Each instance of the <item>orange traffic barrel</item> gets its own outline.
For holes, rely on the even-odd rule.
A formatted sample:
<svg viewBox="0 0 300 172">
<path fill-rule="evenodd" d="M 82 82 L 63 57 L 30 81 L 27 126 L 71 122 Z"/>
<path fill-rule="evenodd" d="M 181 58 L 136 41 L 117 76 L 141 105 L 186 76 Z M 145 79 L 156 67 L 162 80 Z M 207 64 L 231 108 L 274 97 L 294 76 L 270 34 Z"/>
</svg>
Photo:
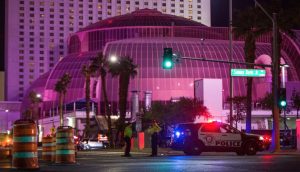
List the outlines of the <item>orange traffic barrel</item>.
<svg viewBox="0 0 300 172">
<path fill-rule="evenodd" d="M 42 158 L 44 161 L 48 161 L 53 162 L 55 161 L 55 155 L 56 147 L 55 138 L 51 136 L 47 136 L 42 138 Z"/>
<path fill-rule="evenodd" d="M 13 168 L 22 169 L 35 169 L 39 168 L 38 162 L 37 141 L 37 128 L 35 122 L 31 120 L 18 120 L 14 123 L 13 130 L 13 139 L 12 162 L 12 166 Z"/>
<path fill-rule="evenodd" d="M 75 154 L 74 135 L 74 130 L 72 127 L 66 126 L 62 126 L 57 128 L 56 137 L 56 158 L 55 162 L 58 163 L 75 163 Z"/>
</svg>

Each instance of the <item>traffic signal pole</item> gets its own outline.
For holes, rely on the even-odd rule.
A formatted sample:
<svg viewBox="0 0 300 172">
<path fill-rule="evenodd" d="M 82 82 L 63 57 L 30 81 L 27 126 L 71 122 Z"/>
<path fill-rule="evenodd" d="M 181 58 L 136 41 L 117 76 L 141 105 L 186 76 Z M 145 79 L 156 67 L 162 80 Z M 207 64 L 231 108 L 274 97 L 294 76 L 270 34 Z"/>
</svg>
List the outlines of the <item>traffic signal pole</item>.
<svg viewBox="0 0 300 172">
<path fill-rule="evenodd" d="M 272 73 L 273 71 L 272 75 L 273 95 L 273 126 L 272 139 L 272 143 L 271 148 L 273 152 L 279 152 L 280 150 L 280 139 L 279 114 L 278 96 L 279 74 L 279 56 L 278 52 L 279 52 L 278 42 L 278 37 L 277 32 L 278 34 L 277 21 L 277 14 L 275 13 L 274 12 L 272 17 L 273 31 L 273 47 L 272 45 L 273 51 L 273 55 L 272 66 L 273 64 Z"/>
</svg>

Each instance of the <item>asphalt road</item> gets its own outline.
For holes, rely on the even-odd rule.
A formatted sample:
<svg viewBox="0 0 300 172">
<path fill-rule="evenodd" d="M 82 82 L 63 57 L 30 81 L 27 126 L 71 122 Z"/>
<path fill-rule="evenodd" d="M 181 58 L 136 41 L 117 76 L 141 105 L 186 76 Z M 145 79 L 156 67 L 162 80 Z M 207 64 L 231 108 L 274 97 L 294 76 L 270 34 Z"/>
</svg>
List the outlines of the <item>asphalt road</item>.
<svg viewBox="0 0 300 172">
<path fill-rule="evenodd" d="M 231 172 L 235 172 L 239 171 L 246 172 L 263 172 L 267 171 L 274 172 L 300 172 L 300 154 L 291 154 L 275 155 L 266 153 L 253 156 L 237 156 L 233 153 L 204 153 L 200 156 L 185 156 L 178 154 L 161 155 L 158 157 L 148 157 L 148 154 L 142 153 L 133 153 L 133 157 L 121 157 L 122 152 L 110 152 L 98 151 L 96 152 L 83 152 L 79 153 L 76 164 L 72 165 L 68 165 L 48 164 L 44 162 L 40 161 L 40 169 L 37 171 L 50 172 L 117 172 L 121 171 L 130 172 L 194 172 L 208 172 L 212 171 Z M 7 161 L 0 160 L 0 171 L 24 171 L 22 170 L 9 169 L 10 163 Z"/>
</svg>

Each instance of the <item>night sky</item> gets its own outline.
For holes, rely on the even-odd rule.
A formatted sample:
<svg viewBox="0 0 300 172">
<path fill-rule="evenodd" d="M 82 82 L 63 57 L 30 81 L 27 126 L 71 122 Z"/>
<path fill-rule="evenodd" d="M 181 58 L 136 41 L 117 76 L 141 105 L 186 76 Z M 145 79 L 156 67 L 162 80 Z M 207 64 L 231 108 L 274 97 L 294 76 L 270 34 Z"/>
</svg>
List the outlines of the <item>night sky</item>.
<svg viewBox="0 0 300 172">
<path fill-rule="evenodd" d="M 229 16 L 229 0 L 211 0 L 211 18 L 212 26 L 221 27 L 229 26 L 228 25 L 229 21 L 228 22 Z M 246 8 L 250 6 L 254 6 L 254 1 L 252 0 L 233 0 L 233 13 L 237 10 L 241 10 Z"/>
<path fill-rule="evenodd" d="M 4 34 L 5 26 L 4 28 L 5 22 L 4 20 L 5 16 L 5 0 L 0 0 L 0 71 L 3 71 L 4 69 L 4 38 L 5 40 Z"/>
</svg>

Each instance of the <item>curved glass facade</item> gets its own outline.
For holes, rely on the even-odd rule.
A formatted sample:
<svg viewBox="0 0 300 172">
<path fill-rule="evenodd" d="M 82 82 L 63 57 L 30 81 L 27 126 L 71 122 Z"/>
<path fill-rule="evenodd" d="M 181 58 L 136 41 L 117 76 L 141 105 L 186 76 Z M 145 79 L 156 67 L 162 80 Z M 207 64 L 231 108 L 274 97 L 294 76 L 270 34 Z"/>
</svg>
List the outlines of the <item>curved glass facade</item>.
<svg viewBox="0 0 300 172">
<path fill-rule="evenodd" d="M 85 98 L 84 92 L 85 82 L 84 76 L 81 73 L 81 69 L 84 64 L 90 63 L 90 58 L 96 56 L 98 52 L 103 52 L 106 58 L 112 55 L 120 57 L 127 56 L 131 57 L 138 66 L 138 74 L 130 83 L 129 91 L 138 90 L 142 92 L 147 91 L 152 91 L 152 95 L 153 101 L 163 101 L 184 96 L 189 97 L 194 97 L 194 81 L 203 78 L 220 78 L 223 82 L 223 99 L 225 100 L 229 94 L 229 65 L 222 63 L 200 61 L 182 60 L 171 70 L 163 70 L 161 66 L 162 60 L 163 48 L 169 47 L 184 57 L 203 58 L 221 60 L 229 60 L 228 54 L 229 50 L 228 41 L 228 28 L 212 28 L 206 27 L 199 23 L 179 17 L 168 15 L 152 10 L 141 10 L 127 15 L 112 18 L 93 24 L 70 36 L 69 41 L 69 55 L 60 60 L 51 71 L 36 81 L 30 89 L 39 92 L 43 97 L 43 106 L 46 116 L 49 116 L 49 111 L 56 108 L 58 98 L 54 88 L 56 82 L 65 72 L 69 73 L 72 77 L 71 83 L 67 92 L 65 99 L 66 104 L 81 100 Z M 285 35 L 283 42 L 283 49 L 281 53 L 282 58 L 291 66 L 288 70 L 288 79 L 291 81 L 299 81 L 300 69 L 295 67 L 300 65 L 300 52 L 294 41 Z M 256 57 L 271 57 L 270 33 L 258 38 L 256 53 Z M 109 99 L 112 103 L 113 109 L 117 109 L 118 93 L 118 83 L 116 78 L 112 78 L 108 74 L 107 83 L 107 88 Z M 254 100 L 260 98 L 263 94 L 270 89 L 270 80 L 265 78 L 255 78 L 254 83 L 253 94 Z M 100 107 L 102 102 L 101 93 L 100 82 L 98 78 L 93 78 L 91 82 L 91 97 L 93 101 L 100 102 Z M 233 53 L 233 61 L 244 62 L 244 50 L 243 52 L 244 41 L 234 40 Z M 238 77 L 234 79 L 234 95 L 245 95 L 246 91 L 246 82 L 245 78 Z M 234 68 L 245 68 L 245 66 L 237 65 L 233 65 Z M 23 108 L 27 107 L 26 99 L 23 103 Z M 258 60 L 257 63 L 265 63 L 264 60 Z"/>
</svg>

